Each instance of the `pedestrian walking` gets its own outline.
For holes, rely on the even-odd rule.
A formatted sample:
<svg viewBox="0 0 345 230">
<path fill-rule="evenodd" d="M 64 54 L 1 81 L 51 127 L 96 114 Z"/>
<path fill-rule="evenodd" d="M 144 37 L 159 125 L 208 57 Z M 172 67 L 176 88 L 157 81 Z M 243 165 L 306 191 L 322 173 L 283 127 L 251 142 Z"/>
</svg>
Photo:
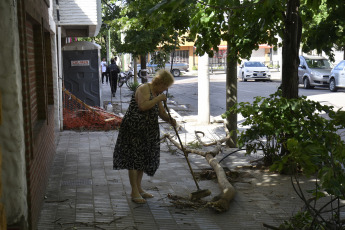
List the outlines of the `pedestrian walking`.
<svg viewBox="0 0 345 230">
<path fill-rule="evenodd" d="M 127 169 L 131 186 L 131 198 L 133 202 L 140 204 L 146 203 L 145 198 L 152 198 L 153 195 L 144 191 L 141 186 L 142 177 L 144 173 L 150 176 L 154 175 L 159 166 L 160 160 L 160 136 L 158 120 L 158 116 L 172 125 L 176 126 L 176 119 L 170 119 L 161 102 L 166 101 L 166 97 L 163 93 L 173 84 L 174 80 L 173 76 L 167 70 L 160 70 L 150 83 L 146 83 L 139 86 L 133 94 L 130 103 L 129 107 L 123 119 L 120 127 L 118 136 L 113 155 L 113 169 Z"/>
<path fill-rule="evenodd" d="M 120 70 L 116 63 L 117 57 L 113 58 L 115 59 L 111 59 L 111 63 L 107 69 L 107 73 L 109 74 L 110 79 L 110 87 L 111 89 L 112 97 L 116 97 L 115 96 L 117 88 L 118 75 L 120 72 Z"/>
<path fill-rule="evenodd" d="M 104 78 L 106 78 L 106 83 L 108 83 L 108 77 L 106 69 L 107 71 L 107 63 L 105 58 L 103 58 L 101 62 L 102 78 L 102 84 L 104 84 Z"/>
</svg>

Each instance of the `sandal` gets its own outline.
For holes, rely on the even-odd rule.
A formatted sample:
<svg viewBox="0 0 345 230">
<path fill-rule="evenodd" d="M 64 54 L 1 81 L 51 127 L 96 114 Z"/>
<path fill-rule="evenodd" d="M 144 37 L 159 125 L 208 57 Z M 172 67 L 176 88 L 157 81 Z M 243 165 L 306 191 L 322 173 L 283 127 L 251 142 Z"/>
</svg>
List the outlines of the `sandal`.
<svg viewBox="0 0 345 230">
<path fill-rule="evenodd" d="M 144 198 L 151 198 L 155 197 L 151 194 L 146 192 L 143 192 L 139 194 Z"/>
<path fill-rule="evenodd" d="M 136 203 L 137 204 L 145 204 L 146 202 L 146 200 L 142 197 L 134 197 L 136 198 L 131 198 L 132 202 Z"/>
</svg>

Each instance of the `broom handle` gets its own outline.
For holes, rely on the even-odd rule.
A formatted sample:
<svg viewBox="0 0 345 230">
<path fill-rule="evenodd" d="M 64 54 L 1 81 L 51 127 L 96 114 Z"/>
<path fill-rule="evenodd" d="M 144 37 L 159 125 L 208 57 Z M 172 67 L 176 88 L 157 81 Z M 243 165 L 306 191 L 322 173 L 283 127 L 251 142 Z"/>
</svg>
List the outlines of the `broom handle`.
<svg viewBox="0 0 345 230">
<path fill-rule="evenodd" d="M 173 126 L 174 129 L 179 141 L 180 145 L 185 157 L 187 162 L 192 175 L 194 181 L 198 190 L 200 190 L 200 188 L 198 184 L 193 171 L 191 165 L 189 161 L 188 156 L 186 153 L 181 140 L 178 132 L 175 126 Z M 172 120 L 172 117 L 171 117 L 169 109 L 168 109 L 166 101 L 162 101 L 164 102 L 165 109 L 167 110 L 169 117 L 170 120 Z"/>
</svg>

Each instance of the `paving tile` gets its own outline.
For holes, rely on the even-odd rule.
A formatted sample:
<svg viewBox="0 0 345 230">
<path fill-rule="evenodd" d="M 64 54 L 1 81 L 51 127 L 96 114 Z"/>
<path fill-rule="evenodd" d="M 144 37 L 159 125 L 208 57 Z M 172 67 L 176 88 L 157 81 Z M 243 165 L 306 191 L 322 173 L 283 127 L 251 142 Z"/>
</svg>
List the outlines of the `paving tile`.
<svg viewBox="0 0 345 230">
<path fill-rule="evenodd" d="M 298 211 L 300 202 L 288 195 L 283 198 L 270 196 L 270 193 L 263 194 L 258 186 L 265 186 L 273 191 L 280 191 L 285 194 L 289 183 L 286 178 L 270 174 L 264 175 L 260 172 L 253 173 L 254 177 L 249 179 L 251 183 L 243 182 L 233 183 L 238 192 L 231 204 L 228 212 L 219 215 L 207 209 L 195 210 L 183 210 L 174 208 L 166 195 L 171 194 L 187 197 L 196 188 L 183 155 L 169 153 L 165 143 L 161 144 L 161 164 L 154 177 L 143 176 L 143 188 L 151 192 L 156 197 L 147 200 L 148 204 L 142 205 L 133 204 L 130 199 L 130 186 L 127 170 L 112 170 L 112 155 L 118 131 L 100 132 L 81 132 L 65 131 L 60 133 L 60 140 L 58 145 L 46 194 L 49 199 L 59 200 L 68 199 L 66 202 L 44 203 L 37 230 L 61 229 L 60 225 L 51 223 L 59 218 L 65 222 L 83 221 L 88 222 L 98 221 L 103 229 L 233 229 L 263 229 L 262 223 L 267 223 L 276 226 L 287 216 L 294 212 Z M 223 166 L 234 169 L 237 165 L 247 163 L 249 158 L 244 157 L 244 153 L 237 153 L 230 156 L 223 161 Z M 190 154 L 193 170 L 198 171 L 209 166 L 202 157 Z M 221 191 L 214 181 L 199 181 L 200 188 L 212 188 L 212 195 L 204 200 L 210 199 Z M 218 136 L 220 131 L 216 127 L 207 129 L 208 134 Z M 193 127 L 185 125 L 187 132 L 194 133 Z M 76 226 L 80 229 L 95 229 L 92 227 Z M 117 218 L 109 227 L 106 223 L 113 220 Z M 217 160 L 226 155 L 225 151 Z"/>
</svg>

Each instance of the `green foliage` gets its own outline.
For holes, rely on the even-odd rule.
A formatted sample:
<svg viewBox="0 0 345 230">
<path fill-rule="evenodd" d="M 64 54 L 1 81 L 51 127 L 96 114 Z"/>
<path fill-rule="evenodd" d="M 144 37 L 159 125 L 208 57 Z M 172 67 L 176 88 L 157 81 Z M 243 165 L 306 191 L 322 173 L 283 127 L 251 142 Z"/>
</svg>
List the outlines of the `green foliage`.
<svg viewBox="0 0 345 230">
<path fill-rule="evenodd" d="M 197 66 L 193 66 L 192 69 L 193 70 L 198 70 L 198 67 Z"/>
<path fill-rule="evenodd" d="M 272 1 L 264 1 L 264 4 L 260 4 L 261 1 L 251 1 L 247 0 L 241 1 L 237 0 L 229 1 L 216 0 L 214 1 L 199 1 L 195 6 L 197 9 L 196 14 L 191 17 L 190 27 L 191 37 L 196 38 L 195 44 L 196 48 L 196 53 L 201 54 L 208 53 L 211 57 L 214 51 L 218 51 L 218 46 L 222 40 L 227 42 L 228 46 L 232 48 L 228 52 L 228 58 L 237 60 L 241 59 L 249 59 L 253 50 L 259 49 L 258 44 L 262 43 L 277 44 L 278 41 L 275 35 L 281 31 L 282 25 L 277 18 L 281 20 L 282 16 L 283 6 L 280 2 L 272 5 Z"/>
<path fill-rule="evenodd" d="M 256 97 L 253 104 L 245 103 L 239 103 L 228 111 L 225 116 L 231 112 L 240 113 L 246 119 L 242 124 L 250 127 L 239 134 L 239 147 L 245 146 L 248 154 L 262 150 L 267 164 L 272 164 L 270 169 L 274 171 L 288 172 L 295 181 L 293 185 L 297 194 L 305 203 L 306 211 L 298 213 L 292 218 L 281 225 L 278 229 L 327 229 L 330 225 L 336 229 L 343 229 L 345 224 L 338 220 L 340 200 L 345 200 L 345 175 L 344 171 L 345 161 L 345 144 L 339 134 L 340 130 L 345 128 L 345 111 L 333 111 L 333 107 L 320 104 L 302 97 L 295 99 L 288 99 L 281 97 L 281 91 L 279 90 L 268 98 Z M 316 177 L 315 188 L 307 191 L 313 197 L 308 200 L 300 187 L 298 175 L 301 172 L 308 177 Z M 334 200 L 337 204 L 320 201 L 324 196 Z M 330 210 L 329 219 L 322 215 L 325 209 Z M 318 201 L 323 205 L 316 205 Z"/>
<path fill-rule="evenodd" d="M 140 84 L 141 83 L 139 83 L 136 81 L 135 81 L 131 83 L 127 83 L 129 84 L 129 88 L 131 91 L 135 91 Z"/>
<path fill-rule="evenodd" d="M 157 64 L 157 69 L 164 69 L 165 67 L 166 61 L 167 63 L 170 57 L 168 52 L 162 51 L 157 51 L 152 54 L 151 59 L 154 64 Z"/>
<path fill-rule="evenodd" d="M 329 56 L 332 61 L 334 61 L 334 48 L 337 48 L 339 50 L 344 50 L 345 44 L 345 13 L 345 6 L 343 0 L 327 0 L 319 1 L 304 0 L 302 3 L 301 12 L 303 23 L 308 26 L 303 26 L 303 32 L 302 39 L 303 45 L 302 49 L 304 53 L 316 49 L 319 54 L 323 51 Z"/>
<path fill-rule="evenodd" d="M 327 229 L 322 224 L 317 227 L 318 228 L 312 228 L 312 226 L 313 218 L 309 211 L 308 213 L 307 211 L 305 212 L 299 212 L 291 218 L 290 219 L 289 221 L 284 221 L 284 223 L 279 226 L 279 229 L 282 230 L 294 230 L 313 229 L 318 229 L 322 230 L 323 229 Z M 315 225 L 313 226 L 314 227 L 315 227 Z"/>
<path fill-rule="evenodd" d="M 333 114 L 332 107 L 321 105 L 320 103 L 308 100 L 304 96 L 296 99 L 286 99 L 281 96 L 281 92 L 279 89 L 275 94 L 271 94 L 269 98 L 260 97 L 256 97 L 253 103 L 243 102 L 239 103 L 226 112 L 224 116 L 228 116 L 231 113 L 241 113 L 246 120 L 241 125 L 250 127 L 241 133 L 238 142 L 240 148 L 246 145 L 246 150 L 248 154 L 262 150 L 264 154 L 264 159 L 267 164 L 271 164 L 275 161 L 281 159 L 281 157 L 287 154 L 287 142 L 289 138 L 295 138 L 297 141 L 307 143 L 313 140 L 317 140 L 324 143 L 327 137 L 323 134 L 337 131 L 332 121 L 326 119 L 319 114 L 323 112 L 329 114 Z"/>
<path fill-rule="evenodd" d="M 195 149 L 202 149 L 202 144 L 201 146 L 200 142 L 195 140 L 195 141 L 190 142 L 186 145 L 190 148 Z"/>
<path fill-rule="evenodd" d="M 134 1 L 122 1 L 118 16 L 110 13 L 108 17 L 102 17 L 106 19 L 106 23 L 110 25 L 113 29 L 117 31 L 118 36 L 115 42 L 116 51 L 120 53 L 130 53 L 136 56 L 145 55 L 156 50 L 159 45 L 163 51 L 164 50 L 168 52 L 176 49 L 175 42 L 176 38 L 175 34 L 177 29 L 172 26 L 171 21 L 168 22 L 164 17 L 164 13 L 156 14 L 148 14 L 148 12 L 160 2 L 157 0 L 138 0 Z M 182 31 L 178 31 L 178 35 L 182 35 Z"/>
</svg>

